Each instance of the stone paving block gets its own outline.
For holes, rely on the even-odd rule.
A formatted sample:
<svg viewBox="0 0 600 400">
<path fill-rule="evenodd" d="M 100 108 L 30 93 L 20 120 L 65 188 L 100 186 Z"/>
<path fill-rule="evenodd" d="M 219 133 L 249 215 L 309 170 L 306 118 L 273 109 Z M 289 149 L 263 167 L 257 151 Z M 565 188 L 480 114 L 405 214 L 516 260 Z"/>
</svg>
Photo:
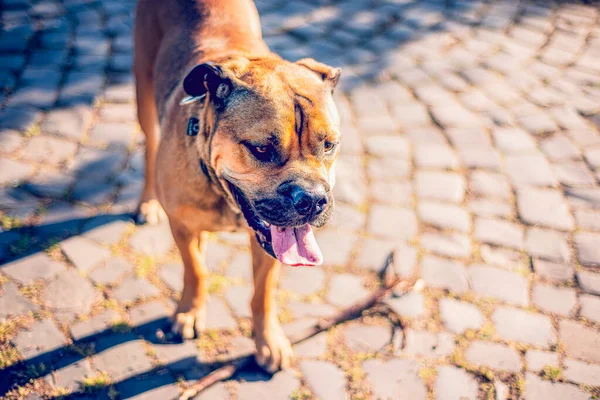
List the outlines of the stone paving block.
<svg viewBox="0 0 600 400">
<path fill-rule="evenodd" d="M 0 289 L 0 320 L 5 321 L 8 317 L 21 315 L 38 309 L 35 305 L 25 297 L 20 294 L 15 284 L 11 282 L 7 282 Z"/>
<path fill-rule="evenodd" d="M 559 367 L 558 353 L 536 350 L 528 350 L 526 354 L 526 358 L 527 370 L 537 372 L 541 371 L 544 367 L 549 366 Z"/>
<path fill-rule="evenodd" d="M 227 301 L 231 307 L 233 311 L 236 316 L 241 317 L 251 317 L 250 303 L 253 293 L 253 288 L 248 285 L 243 286 L 232 286 L 227 289 L 225 293 L 225 297 Z"/>
<path fill-rule="evenodd" d="M 553 190 L 530 188 L 521 188 L 517 194 L 517 203 L 520 217 L 525 222 L 531 225 L 539 225 L 562 230 L 571 230 L 574 226 L 574 222 L 566 203 L 560 192 Z"/>
<path fill-rule="evenodd" d="M 525 394 L 527 399 L 536 400 L 559 400 L 563 399 L 586 400 L 589 398 L 589 394 L 580 389 L 576 386 L 563 383 L 555 383 L 541 379 L 536 375 L 531 373 L 527 373 L 525 383 Z"/>
<path fill-rule="evenodd" d="M 177 372 L 188 370 L 193 368 L 203 361 L 200 356 L 196 343 L 193 341 L 184 341 L 180 343 L 167 343 L 153 344 L 153 347 L 156 352 L 156 357 L 161 365 L 164 365 L 169 370 Z"/>
<path fill-rule="evenodd" d="M 433 144 L 429 145 L 425 144 L 418 144 L 415 149 L 415 163 L 418 167 L 423 168 L 455 169 L 459 168 L 459 162 L 457 157 L 453 150 L 449 146 Z"/>
<path fill-rule="evenodd" d="M 483 325 L 483 316 L 480 310 L 474 305 L 449 298 L 442 298 L 439 302 L 440 317 L 447 329 L 457 334 L 461 334 L 467 329 L 477 330 Z"/>
<path fill-rule="evenodd" d="M 171 248 L 174 242 L 168 224 L 161 224 L 163 225 L 150 226 L 146 226 L 138 229 L 132 236 L 129 243 L 133 249 L 139 252 L 153 256 L 160 256 L 166 254 Z"/>
<path fill-rule="evenodd" d="M 464 209 L 458 206 L 436 202 L 426 201 L 420 201 L 417 208 L 420 218 L 423 222 L 442 229 L 454 229 L 463 232 L 467 232 L 470 230 L 471 224 L 469 213 Z"/>
<path fill-rule="evenodd" d="M 392 329 L 388 326 L 377 326 L 354 323 L 344 329 L 343 334 L 346 344 L 352 351 L 366 353 L 379 352 L 385 346 L 391 342 L 392 336 Z"/>
<path fill-rule="evenodd" d="M 57 351 L 67 344 L 67 339 L 64 335 L 54 324 L 51 320 L 47 319 L 34 322 L 30 327 L 20 331 L 12 341 L 21 355 L 26 360 L 30 360 L 37 357 L 47 358 L 56 358 L 57 354 L 52 353 Z"/>
<path fill-rule="evenodd" d="M 43 300 L 49 309 L 53 311 L 58 319 L 63 321 L 72 320 L 77 314 L 86 314 L 90 311 L 92 306 L 101 299 L 101 295 L 89 282 L 76 272 L 72 270 L 66 270 L 58 275 L 58 277 L 49 283 L 46 288 L 43 295 Z"/>
<path fill-rule="evenodd" d="M 588 295 L 583 294 L 579 298 L 581 308 L 580 313 L 582 317 L 588 320 L 596 323 L 600 323 L 600 298 L 596 296 Z"/>
<path fill-rule="evenodd" d="M 463 258 L 468 257 L 471 253 L 471 242 L 468 236 L 456 233 L 445 234 L 431 233 L 423 233 L 420 238 L 420 243 L 423 249 L 442 256 Z"/>
<path fill-rule="evenodd" d="M 543 347 L 547 347 L 556 340 L 552 327 L 552 322 L 547 316 L 509 307 L 501 306 L 496 309 L 492 316 L 492 320 L 495 324 L 497 335 L 504 340 L 511 340 Z"/>
<path fill-rule="evenodd" d="M 112 151 L 107 151 L 90 148 L 80 148 L 79 152 L 77 153 L 73 162 L 69 164 L 69 171 L 75 172 L 76 177 L 90 179 L 94 178 L 98 180 L 106 179 L 111 175 L 119 171 L 122 167 L 126 159 L 126 152 L 118 150 Z"/>
<path fill-rule="evenodd" d="M 375 181 L 370 183 L 370 191 L 374 202 L 399 206 L 410 206 L 413 202 L 413 193 L 412 184 L 408 182 L 395 182 Z"/>
<path fill-rule="evenodd" d="M 95 145 L 104 147 L 105 146 L 110 146 L 108 147 L 117 146 L 125 148 L 129 147 L 133 137 L 133 126 L 125 123 L 116 123 L 102 122 L 93 126 L 89 134 L 88 140 Z"/>
<path fill-rule="evenodd" d="M 227 307 L 225 302 L 222 299 L 212 296 L 207 303 L 207 320 L 206 329 L 234 329 L 238 326 L 236 322 L 232 317 L 231 313 Z"/>
<path fill-rule="evenodd" d="M 417 171 L 415 175 L 415 192 L 419 198 L 440 200 L 460 203 L 464 198 L 466 184 L 464 177 L 455 173 Z"/>
<path fill-rule="evenodd" d="M 114 185 L 110 182 L 95 181 L 91 180 L 84 181 L 77 181 L 73 189 L 72 194 L 73 198 L 81 202 L 87 203 L 94 206 L 100 206 L 105 205 L 109 202 L 115 191 Z"/>
<path fill-rule="evenodd" d="M 347 398 L 345 390 L 346 383 L 344 373 L 336 366 L 330 362 L 322 361 L 307 361 L 300 362 L 299 368 L 310 389 L 318 398 L 329 399 L 336 399 L 343 400 Z"/>
<path fill-rule="evenodd" d="M 525 238 L 525 249 L 529 254 L 552 261 L 563 262 L 568 262 L 570 259 L 570 247 L 568 241 L 567 235 L 556 231 L 534 227 L 528 229 Z"/>
<path fill-rule="evenodd" d="M 372 137 L 368 137 L 365 142 L 367 153 L 377 157 L 387 157 L 410 158 L 410 148 L 409 144 L 405 138 L 396 136 L 374 136 Z"/>
<path fill-rule="evenodd" d="M 494 298 L 512 304 L 523 306 L 528 305 L 528 284 L 526 279 L 519 274 L 501 269 L 492 267 L 482 264 L 476 264 L 469 268 L 471 279 L 472 290 L 480 296 Z"/>
<path fill-rule="evenodd" d="M 130 323 L 139 331 L 148 331 L 153 332 L 157 328 L 165 328 L 165 323 L 171 316 L 171 311 L 163 303 L 158 300 L 138 305 L 129 309 Z"/>
<path fill-rule="evenodd" d="M 467 361 L 475 365 L 484 366 L 494 369 L 512 372 L 518 372 L 521 368 L 521 362 L 517 351 L 504 345 L 495 343 L 480 341 L 474 341 L 466 351 L 465 356 Z"/>
<path fill-rule="evenodd" d="M 432 126 L 428 127 L 411 129 L 405 132 L 404 133 L 409 140 L 414 143 L 421 143 L 430 144 L 434 143 L 439 144 L 445 144 L 446 140 L 441 130 Z"/>
<path fill-rule="evenodd" d="M 409 103 L 394 104 L 391 109 L 392 115 L 395 121 L 401 129 L 406 130 L 418 127 L 424 127 L 430 125 L 432 122 L 426 108 L 422 104 L 414 102 Z"/>
<path fill-rule="evenodd" d="M 316 335 L 311 338 L 304 341 L 293 346 L 294 354 L 296 357 L 305 358 L 316 358 L 320 357 L 325 354 L 327 348 L 327 344 L 328 332 L 323 332 Z"/>
<path fill-rule="evenodd" d="M 510 398 L 510 389 L 508 385 L 496 378 L 494 381 L 494 385 L 496 392 L 496 400 L 509 400 Z"/>
<path fill-rule="evenodd" d="M 206 265 L 209 270 L 214 272 L 218 272 L 222 271 L 227 262 L 231 257 L 233 250 L 230 246 L 217 242 L 210 242 L 207 249 L 206 260 Z"/>
<path fill-rule="evenodd" d="M 582 290 L 587 293 L 598 295 L 600 295 L 600 274 L 592 272 L 586 271 L 577 271 L 577 280 Z"/>
<path fill-rule="evenodd" d="M 543 311 L 563 316 L 569 316 L 576 304 L 576 295 L 573 289 L 555 287 L 551 285 L 536 284 L 533 291 L 532 299 L 536 307 L 537 307 Z"/>
<path fill-rule="evenodd" d="M 282 271 L 280 283 L 280 288 L 294 292 L 303 295 L 309 295 L 322 290 L 324 286 L 325 276 L 322 270 L 317 268 L 286 268 Z"/>
<path fill-rule="evenodd" d="M 510 218 L 514 214 L 513 209 L 510 203 L 506 203 L 505 201 L 485 199 L 474 199 L 469 201 L 468 205 L 469 211 L 470 211 L 477 216 L 484 217 L 501 217 Z"/>
<path fill-rule="evenodd" d="M 549 138 L 540 142 L 540 145 L 545 154 L 553 161 L 563 161 L 571 159 L 575 159 L 580 157 L 580 150 L 574 145 L 570 139 L 563 135 L 558 133 Z"/>
<path fill-rule="evenodd" d="M 438 373 L 434 387 L 437 394 L 436 398 L 440 400 L 451 400 L 455 399 L 474 400 L 478 398 L 478 383 L 473 377 L 463 370 L 452 366 L 442 366 L 438 368 Z"/>
<path fill-rule="evenodd" d="M 16 161 L 8 159 L 2 158 L 0 161 L 0 186 L 11 184 L 11 185 L 15 186 L 21 181 L 29 177 L 35 170 L 34 166 L 20 161 Z"/>
<path fill-rule="evenodd" d="M 347 265 L 352 251 L 353 251 L 359 241 L 359 237 L 356 235 L 332 229 L 316 232 L 316 237 L 323 254 L 324 262 L 328 265 Z"/>
<path fill-rule="evenodd" d="M 390 157 L 386 158 L 370 158 L 367 163 L 367 172 L 369 176 L 378 179 L 389 181 L 408 178 L 412 168 L 411 163 L 407 160 L 406 160 Z M 362 187 L 362 181 L 359 181 L 358 177 L 351 179 L 350 178 L 341 176 L 336 184 L 336 189 L 338 184 L 347 180 L 352 183 L 353 187 L 345 190 L 355 189 L 354 190 Z M 341 200 L 349 203 L 360 204 L 358 200 L 361 193 L 357 192 L 358 193 L 345 193 L 345 196 Z M 342 169 L 338 168 L 335 170 L 339 171 Z"/>
<path fill-rule="evenodd" d="M 464 264 L 457 261 L 445 259 L 433 256 L 427 255 L 422 258 L 421 265 L 421 275 L 427 285 L 432 287 L 446 289 L 456 293 L 463 293 L 469 290 L 467 272 Z"/>
<path fill-rule="evenodd" d="M 51 375 L 46 375 L 45 380 L 54 388 L 61 388 L 66 389 L 72 392 L 77 392 L 80 388 L 81 384 L 79 383 L 87 376 L 95 375 L 89 363 L 86 359 L 80 360 L 74 359 L 71 364 L 57 370 L 53 371 Z"/>
<path fill-rule="evenodd" d="M 70 176 L 71 175 L 55 172 L 48 172 L 50 173 L 39 174 L 27 181 L 24 186 L 27 190 L 39 196 L 45 197 L 64 198 L 66 195 L 69 189 L 75 181 L 74 177 Z"/>
<path fill-rule="evenodd" d="M 497 147 L 506 153 L 510 154 L 515 153 L 528 152 L 536 149 L 536 143 L 527 132 L 517 128 L 497 128 L 493 130 L 493 136 Z"/>
<path fill-rule="evenodd" d="M 104 285 L 114 285 L 119 282 L 125 273 L 131 272 L 133 268 L 129 262 L 120 257 L 112 257 L 102 262 L 87 275 L 95 282 Z"/>
<path fill-rule="evenodd" d="M 579 261 L 585 265 L 592 266 L 600 264 L 600 234 L 592 233 L 582 232 L 575 235 L 575 245 L 577 252 Z"/>
<path fill-rule="evenodd" d="M 418 363 L 412 360 L 396 359 L 392 359 L 386 362 L 379 360 L 367 360 L 361 365 L 367 375 L 366 379 L 373 389 L 373 393 L 376 398 L 402 398 L 404 393 L 410 393 L 410 398 L 416 400 L 423 400 L 427 398 L 427 393 L 424 383 L 419 379 L 418 374 L 419 367 Z"/>
<path fill-rule="evenodd" d="M 287 307 L 292 313 L 296 318 L 313 317 L 327 317 L 332 315 L 337 311 L 333 306 L 329 304 L 315 303 L 301 302 L 291 300 L 293 301 L 288 302 Z"/>
<path fill-rule="evenodd" d="M 4 130 L 6 129 L 19 131 L 23 133 L 28 131 L 33 126 L 39 122 L 42 116 L 40 111 L 36 109 L 27 107 L 5 107 L 0 113 L 0 130 Z"/>
<path fill-rule="evenodd" d="M 362 279 L 358 276 L 350 274 L 337 274 L 331 277 L 328 293 L 326 298 L 329 303 L 339 307 L 344 307 L 354 303 L 359 299 L 367 295 L 368 291 L 363 287 Z"/>
<path fill-rule="evenodd" d="M 445 131 L 451 142 L 455 147 L 461 148 L 478 147 L 486 147 L 491 146 L 491 141 L 487 132 L 477 129 L 449 129 Z"/>
<path fill-rule="evenodd" d="M 535 258 L 533 260 L 533 266 L 535 273 L 544 278 L 549 280 L 553 282 L 566 282 L 570 280 L 574 277 L 574 270 L 572 266 L 565 264 L 556 263 L 542 260 Z"/>
<path fill-rule="evenodd" d="M 600 363 L 600 333 L 593 329 L 576 322 L 562 319 L 559 323 L 559 333 L 560 341 L 564 344 L 567 355 L 596 363 Z"/>
<path fill-rule="evenodd" d="M 439 358 L 448 356 L 454 351 L 454 340 L 452 335 L 444 332 L 438 334 L 425 331 L 410 330 L 404 330 L 404 343 L 402 351 L 408 354 L 430 358 Z M 400 354 L 399 348 L 395 353 Z"/>
<path fill-rule="evenodd" d="M 564 376 L 568 381 L 591 386 L 597 386 L 600 381 L 600 365 L 591 364 L 584 362 L 567 358 L 564 361 Z"/>
<path fill-rule="evenodd" d="M 584 187 L 585 186 L 592 186 L 596 181 L 593 175 L 584 162 L 568 162 L 570 163 L 557 164 L 553 166 L 555 175 L 561 184 L 575 187 L 578 186 Z"/>
<path fill-rule="evenodd" d="M 511 189 L 506 177 L 500 174 L 496 173 L 481 171 L 474 171 L 470 176 L 469 183 L 470 191 L 481 196 L 496 197 L 503 199 L 509 199 L 511 196 Z"/>
<path fill-rule="evenodd" d="M 261 379 L 245 379 L 246 381 L 242 383 L 238 386 L 237 397 L 238 400 L 250 400 L 261 399 L 286 400 L 300 385 L 299 379 L 290 371 L 282 371 L 275 374 L 271 379 L 264 382 L 266 376 Z M 243 374 L 240 378 L 244 379 Z"/>
<path fill-rule="evenodd" d="M 148 356 L 141 340 L 133 340 L 103 348 L 111 341 L 110 337 L 105 340 L 97 343 L 96 347 L 104 349 L 92 357 L 92 362 L 97 370 L 108 373 L 114 381 L 121 381 L 149 371 L 153 368 L 151 360 Z"/>
<path fill-rule="evenodd" d="M 183 288 L 183 265 L 180 263 L 171 263 L 163 265 L 159 268 L 158 274 L 162 281 L 172 290 L 176 292 L 180 292 Z"/>
<path fill-rule="evenodd" d="M 504 246 L 516 249 L 521 249 L 523 246 L 524 231 L 520 226 L 510 222 L 502 220 L 489 218 L 484 218 L 480 217 L 475 220 L 474 236 L 478 240 L 484 243 L 495 245 Z"/>
<path fill-rule="evenodd" d="M 17 131 L 8 130 L 4 130 L 0 139 L 0 152 L 5 153 L 9 153 L 13 152 L 22 146 L 26 138 Z"/>
<path fill-rule="evenodd" d="M 408 247 L 392 240 L 366 238 L 359 240 L 360 249 L 355 263 L 361 268 L 372 270 L 377 272 L 379 271 L 390 252 L 396 252 L 399 247 L 405 248 L 407 253 L 410 251 Z M 414 268 L 414 261 L 410 254 L 407 254 L 405 259 L 410 265 L 406 265 L 407 269 L 405 271 L 410 274 Z"/>
<path fill-rule="evenodd" d="M 108 331 L 115 321 L 121 320 L 120 315 L 115 310 L 109 309 L 88 319 L 74 324 L 70 327 L 70 331 L 73 338 L 76 341 L 89 339 L 92 336 L 105 333 Z"/>
<path fill-rule="evenodd" d="M 528 154 L 526 155 L 508 155 L 505 157 L 506 165 L 506 171 L 513 184 L 519 186 L 523 185 L 542 186 L 554 186 L 557 182 L 553 175 L 550 165 L 544 157 L 540 154 Z"/>
<path fill-rule="evenodd" d="M 328 225 L 329 228 L 348 232 L 357 231 L 362 229 L 366 220 L 366 213 L 363 212 L 350 205 L 339 203 L 337 203 L 335 207 L 335 211 Z"/>
<path fill-rule="evenodd" d="M 52 165 L 61 163 L 73 156 L 76 151 L 77 147 L 75 144 L 66 141 L 40 135 L 30 138 L 23 150 L 24 159 L 40 163 L 47 163 L 47 165 Z"/>
<path fill-rule="evenodd" d="M 424 316 L 426 312 L 423 293 L 409 293 L 399 298 L 391 298 L 386 300 L 385 303 L 397 314 L 402 317 L 409 318 L 418 318 Z"/>
<path fill-rule="evenodd" d="M 132 277 L 128 277 L 123 280 L 119 286 L 112 291 L 112 297 L 120 302 L 131 302 L 142 299 L 158 296 L 161 292 L 148 281 L 144 278 Z"/>
<path fill-rule="evenodd" d="M 173 398 L 179 396 L 180 390 L 171 375 L 166 370 L 163 370 L 139 377 L 135 377 L 124 382 L 119 383 L 115 386 L 121 398 L 134 399 L 140 400 L 145 399 L 153 400 Z"/>
<path fill-rule="evenodd" d="M 501 168 L 501 159 L 499 153 L 493 149 L 485 147 L 474 147 L 470 148 L 462 148 L 457 151 L 462 163 L 466 168 L 473 169 L 480 169 L 494 171 L 499 171 Z"/>
<path fill-rule="evenodd" d="M 227 276 L 234 278 L 240 278 L 246 280 L 252 280 L 252 264 L 250 255 L 247 251 L 245 252 L 237 252 L 234 256 L 227 269 Z"/>
<path fill-rule="evenodd" d="M 97 265 L 99 265 L 108 259 L 111 254 L 108 249 L 84 238 L 78 237 L 74 237 L 60 243 L 63 251 L 67 257 L 80 272 L 87 272 Z"/>
<path fill-rule="evenodd" d="M 381 205 L 374 205 L 371 210 L 367 225 L 368 231 L 375 235 L 391 237 L 403 240 L 410 240 L 417 234 L 418 223 L 415 215 L 412 210 L 397 208 Z"/>
</svg>

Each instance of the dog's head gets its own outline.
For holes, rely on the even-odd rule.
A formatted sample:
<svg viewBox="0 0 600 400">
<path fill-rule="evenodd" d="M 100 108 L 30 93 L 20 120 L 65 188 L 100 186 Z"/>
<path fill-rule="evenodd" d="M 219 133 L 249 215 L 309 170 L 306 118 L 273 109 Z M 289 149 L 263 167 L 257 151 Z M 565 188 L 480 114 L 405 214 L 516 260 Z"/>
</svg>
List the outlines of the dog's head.
<svg viewBox="0 0 600 400">
<path fill-rule="evenodd" d="M 207 162 L 231 200 L 232 206 L 240 209 L 265 251 L 285 264 L 296 265 L 319 265 L 322 261 L 322 255 L 312 232 L 312 226 L 319 227 L 325 224 L 331 214 L 334 202 L 332 192 L 335 181 L 334 167 L 339 151 L 340 135 L 338 114 L 332 96 L 341 71 L 308 58 L 292 63 L 274 57 L 250 59 L 237 57 L 214 64 L 210 63 L 198 65 L 189 72 L 183 83 L 185 92 L 191 96 L 204 97 L 201 113 L 200 133 L 206 137 L 208 145 L 203 146 L 203 160 Z"/>
</svg>

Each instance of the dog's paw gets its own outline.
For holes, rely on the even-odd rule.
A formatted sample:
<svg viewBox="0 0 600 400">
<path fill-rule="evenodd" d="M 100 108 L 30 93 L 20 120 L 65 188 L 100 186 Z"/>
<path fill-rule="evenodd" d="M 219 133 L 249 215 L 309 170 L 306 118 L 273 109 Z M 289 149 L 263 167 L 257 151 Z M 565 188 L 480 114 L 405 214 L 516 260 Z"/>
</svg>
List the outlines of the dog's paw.
<svg viewBox="0 0 600 400">
<path fill-rule="evenodd" d="M 192 339 L 195 337 L 199 337 L 201 333 L 206 327 L 206 309 L 204 306 L 203 308 L 195 309 L 183 312 L 178 310 L 175 314 L 172 319 L 171 331 L 185 339 Z"/>
<path fill-rule="evenodd" d="M 157 199 L 151 199 L 149 200 L 141 202 L 137 209 L 135 219 L 136 219 L 136 223 L 141 224 L 157 225 L 162 221 L 166 220 L 166 214 Z"/>
<path fill-rule="evenodd" d="M 281 369 L 285 369 L 289 367 L 293 356 L 293 351 L 290 342 L 282 330 L 278 323 L 272 323 L 269 329 L 264 329 L 255 335 L 256 353 L 256 362 L 269 373 L 273 373 Z"/>
</svg>

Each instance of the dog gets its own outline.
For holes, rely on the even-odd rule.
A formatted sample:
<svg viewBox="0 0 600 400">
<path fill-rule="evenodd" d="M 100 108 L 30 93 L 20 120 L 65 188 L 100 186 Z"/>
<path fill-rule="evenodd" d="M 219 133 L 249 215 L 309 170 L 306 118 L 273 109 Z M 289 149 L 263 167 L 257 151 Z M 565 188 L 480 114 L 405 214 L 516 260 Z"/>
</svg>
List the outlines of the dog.
<svg viewBox="0 0 600 400">
<path fill-rule="evenodd" d="M 184 265 L 184 287 L 172 323 L 172 330 L 184 338 L 194 338 L 205 328 L 207 295 L 205 253 L 208 232 L 245 230 L 250 236 L 254 285 L 251 309 L 258 364 L 269 372 L 288 367 L 292 356 L 292 349 L 278 322 L 274 297 L 281 263 L 294 266 L 315 266 L 322 263 L 323 258 L 312 229 L 323 226 L 331 215 L 334 204 L 332 189 L 335 183 L 335 166 L 341 138 L 339 116 L 332 96 L 341 70 L 310 59 L 289 62 L 272 53 L 262 38 L 258 12 L 252 0 L 140 0 L 137 4 L 134 34 L 134 71 L 139 124 L 146 138 L 145 182 L 137 214 L 138 221 L 153 224 L 167 218 Z"/>
</svg>

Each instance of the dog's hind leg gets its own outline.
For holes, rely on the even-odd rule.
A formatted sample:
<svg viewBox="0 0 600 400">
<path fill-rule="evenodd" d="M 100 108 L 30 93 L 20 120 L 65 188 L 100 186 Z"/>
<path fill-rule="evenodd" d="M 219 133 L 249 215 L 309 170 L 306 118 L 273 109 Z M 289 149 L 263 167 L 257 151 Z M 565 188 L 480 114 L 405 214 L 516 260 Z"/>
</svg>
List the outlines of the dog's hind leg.
<svg viewBox="0 0 600 400">
<path fill-rule="evenodd" d="M 275 300 L 275 291 L 277 286 L 281 264 L 266 253 L 259 244 L 253 231 L 250 235 L 253 268 L 254 286 L 254 293 L 251 303 L 256 350 L 256 361 L 270 373 L 289 367 L 293 353 L 292 348 L 279 323 L 277 315 Z"/>
<path fill-rule="evenodd" d="M 187 339 L 197 337 L 204 330 L 206 322 L 206 308 L 207 292 L 206 281 L 208 272 L 205 263 L 207 232 L 202 232 L 198 235 L 190 231 L 183 225 L 171 219 L 170 222 L 173 235 L 180 252 L 184 266 L 184 284 L 183 291 L 172 322 L 172 331 Z"/>
<path fill-rule="evenodd" d="M 161 35 L 157 28 L 157 24 L 153 23 L 154 16 L 149 11 L 147 7 L 145 12 L 140 12 L 140 8 L 144 6 L 144 1 L 140 1 L 136 15 L 136 22 L 134 36 L 134 72 L 136 88 L 136 96 L 138 120 L 146 139 L 145 170 L 145 182 L 139 205 L 136 214 L 136 222 L 143 223 L 156 224 L 160 221 L 165 219 L 165 214 L 157 199 L 156 190 L 156 159 L 160 138 L 160 127 L 154 93 L 153 69 L 161 39 Z"/>
</svg>

